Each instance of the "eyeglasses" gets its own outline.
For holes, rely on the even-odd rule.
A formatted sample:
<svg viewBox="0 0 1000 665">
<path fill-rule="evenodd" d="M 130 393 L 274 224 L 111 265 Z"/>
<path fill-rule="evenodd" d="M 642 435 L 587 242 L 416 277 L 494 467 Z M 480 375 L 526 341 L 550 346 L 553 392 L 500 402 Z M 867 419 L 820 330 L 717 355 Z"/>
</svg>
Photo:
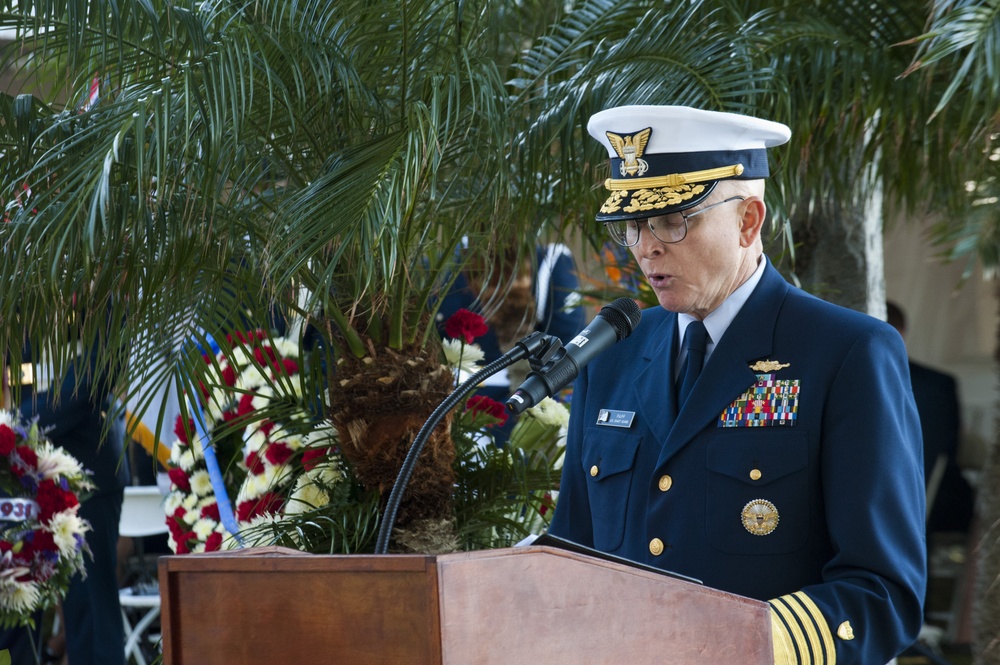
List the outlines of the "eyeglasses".
<svg viewBox="0 0 1000 665">
<path fill-rule="evenodd" d="M 688 219 L 729 202 L 746 200 L 741 196 L 735 196 L 687 214 L 677 213 L 652 217 L 645 219 L 618 220 L 605 223 L 605 227 L 614 241 L 623 246 L 630 247 L 636 245 L 639 239 L 639 234 L 644 221 L 653 237 L 661 242 L 669 244 L 678 243 L 686 237 L 688 230 Z"/>
</svg>

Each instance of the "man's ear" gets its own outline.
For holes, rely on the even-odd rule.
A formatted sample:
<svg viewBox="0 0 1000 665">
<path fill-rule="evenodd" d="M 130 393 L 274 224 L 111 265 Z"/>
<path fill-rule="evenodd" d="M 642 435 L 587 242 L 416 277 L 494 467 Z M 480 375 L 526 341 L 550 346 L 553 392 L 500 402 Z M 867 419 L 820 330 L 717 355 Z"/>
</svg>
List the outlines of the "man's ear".
<svg viewBox="0 0 1000 665">
<path fill-rule="evenodd" d="M 741 220 L 741 246 L 747 248 L 752 246 L 757 242 L 760 237 L 766 215 L 766 207 L 762 199 L 756 196 L 752 196 L 745 201 L 743 214 Z"/>
</svg>

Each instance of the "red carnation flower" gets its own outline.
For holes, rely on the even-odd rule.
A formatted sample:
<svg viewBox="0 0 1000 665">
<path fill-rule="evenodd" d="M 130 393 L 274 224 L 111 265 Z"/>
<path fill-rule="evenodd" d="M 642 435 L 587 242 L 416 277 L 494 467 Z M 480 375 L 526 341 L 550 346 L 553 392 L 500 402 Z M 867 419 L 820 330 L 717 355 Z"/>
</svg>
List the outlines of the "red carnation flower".
<svg viewBox="0 0 1000 665">
<path fill-rule="evenodd" d="M 194 432 L 194 423 L 193 419 L 189 419 L 185 422 L 183 416 L 178 415 L 175 422 L 174 428 L 174 432 L 178 439 L 183 444 L 189 444 L 188 433 L 190 431 Z"/>
<path fill-rule="evenodd" d="M 318 466 L 322 459 L 324 457 L 329 454 L 331 449 L 328 446 L 323 448 L 310 448 L 304 451 L 302 458 L 302 466 L 307 471 L 311 471 Z"/>
<path fill-rule="evenodd" d="M 212 503 L 202 507 L 200 514 L 202 518 L 206 518 L 211 519 L 217 522 L 220 521 L 220 510 L 217 503 Z"/>
<path fill-rule="evenodd" d="M 182 469 L 176 467 L 168 470 L 168 475 L 172 483 L 181 491 L 186 492 L 190 491 L 190 482 L 188 476 Z"/>
<path fill-rule="evenodd" d="M 272 421 L 263 421 L 259 427 L 259 431 L 266 437 L 270 435 L 271 431 L 275 428 L 276 424 Z"/>
<path fill-rule="evenodd" d="M 499 421 L 486 426 L 491 426 L 495 424 L 503 425 L 507 421 L 508 416 L 503 404 L 486 396 L 480 395 L 475 395 L 468 400 L 466 404 L 466 409 L 473 412 L 474 417 L 480 413 L 484 413 Z"/>
<path fill-rule="evenodd" d="M 267 492 L 255 500 L 250 500 L 240 503 L 237 509 L 238 521 L 245 522 L 262 515 L 275 513 L 279 513 L 284 503 L 283 498 L 279 495 L 271 492 Z"/>
<path fill-rule="evenodd" d="M 38 458 L 34 449 L 28 446 L 16 446 L 14 450 L 15 453 L 27 468 L 33 470 L 37 468 L 38 462 Z"/>
<path fill-rule="evenodd" d="M 292 456 L 293 452 L 285 442 L 275 442 L 268 446 L 265 453 L 266 459 L 273 465 L 278 466 L 284 464 Z"/>
<path fill-rule="evenodd" d="M 32 548 L 37 552 L 54 552 L 58 551 L 58 547 L 55 542 L 53 534 L 47 531 L 41 530 L 36 530 L 34 533 L 32 543 Z"/>
<path fill-rule="evenodd" d="M 197 535 L 192 531 L 182 533 L 179 537 L 175 537 L 176 550 L 178 554 L 186 554 L 192 552 L 188 545 L 188 541 L 197 540 Z"/>
<path fill-rule="evenodd" d="M 297 374 L 299 370 L 298 364 L 295 360 L 289 359 L 281 359 L 273 363 L 273 368 L 276 374 L 285 374 L 289 376 Z"/>
<path fill-rule="evenodd" d="M 239 415 L 245 415 L 251 413 L 254 409 L 252 403 L 254 395 L 249 393 L 245 393 L 240 397 L 237 411 Z"/>
<path fill-rule="evenodd" d="M 276 353 L 269 345 L 264 347 L 259 347 L 254 349 L 254 358 L 260 365 L 265 366 L 276 360 Z"/>
<path fill-rule="evenodd" d="M 236 373 L 234 369 L 230 365 L 226 365 L 222 370 L 221 377 L 225 385 L 231 387 L 235 385 L 236 381 Z"/>
<path fill-rule="evenodd" d="M 38 504 L 40 509 L 39 521 L 43 524 L 47 524 L 53 515 L 78 505 L 78 499 L 74 493 L 64 490 L 51 479 L 45 479 L 40 482 L 35 500 Z"/>
<path fill-rule="evenodd" d="M 14 449 L 16 445 L 16 435 L 12 429 L 6 425 L 0 424 L 0 455 L 9 455 Z"/>
<path fill-rule="evenodd" d="M 540 516 L 545 516 L 550 509 L 552 508 L 553 504 L 553 498 L 551 492 L 546 492 L 543 497 L 542 503 L 539 507 L 538 511 Z"/>
<path fill-rule="evenodd" d="M 466 344 L 471 344 L 475 338 L 482 336 L 488 332 L 488 328 L 482 316 L 472 312 L 462 307 L 454 313 L 445 323 L 445 334 L 449 337 L 456 339 L 464 338 Z"/>
<path fill-rule="evenodd" d="M 255 475 L 261 475 L 264 471 L 264 464 L 258 453 L 259 452 L 251 452 L 247 457 L 245 463 L 249 472 Z"/>
<path fill-rule="evenodd" d="M 183 519 L 187 511 L 182 507 L 178 507 L 173 514 L 167 517 L 165 522 L 174 540 L 176 541 L 180 541 L 186 527 L 183 523 Z"/>
<path fill-rule="evenodd" d="M 207 537 L 205 544 L 205 551 L 209 552 L 212 551 L 220 551 L 223 540 L 222 533 L 214 532 Z"/>
</svg>

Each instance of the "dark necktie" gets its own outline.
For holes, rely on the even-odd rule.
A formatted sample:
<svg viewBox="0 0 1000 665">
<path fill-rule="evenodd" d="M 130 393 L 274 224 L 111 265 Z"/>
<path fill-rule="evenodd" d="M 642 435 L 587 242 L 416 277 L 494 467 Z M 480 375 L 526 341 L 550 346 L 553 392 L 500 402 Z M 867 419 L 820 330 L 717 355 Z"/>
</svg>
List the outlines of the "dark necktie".
<svg viewBox="0 0 1000 665">
<path fill-rule="evenodd" d="M 680 372 L 677 395 L 677 405 L 678 411 L 683 407 L 701 371 L 705 355 L 708 333 L 702 321 L 696 320 L 688 325 L 685 334 L 684 346 L 687 351 L 687 355 Z"/>
</svg>

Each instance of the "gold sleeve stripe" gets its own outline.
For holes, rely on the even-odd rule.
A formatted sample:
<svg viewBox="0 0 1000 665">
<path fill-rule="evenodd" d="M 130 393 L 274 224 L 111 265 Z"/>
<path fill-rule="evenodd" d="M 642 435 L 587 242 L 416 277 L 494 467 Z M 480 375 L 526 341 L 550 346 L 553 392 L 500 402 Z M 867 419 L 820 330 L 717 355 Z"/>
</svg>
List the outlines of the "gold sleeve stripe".
<svg viewBox="0 0 1000 665">
<path fill-rule="evenodd" d="M 787 654 L 791 658 L 790 662 L 796 665 L 813 665 L 813 658 L 799 623 L 783 597 L 770 601 L 772 612 L 772 630 L 774 630 L 776 621 L 782 623 L 785 636 L 782 640 L 791 644 L 791 649 Z M 777 664 L 777 648 L 775 648 L 775 656 Z M 778 641 L 773 639 L 773 644 Z"/>
<path fill-rule="evenodd" d="M 795 647 L 786 625 L 774 607 L 772 605 L 771 612 L 772 640 L 774 660 L 774 665 L 797 665 L 798 661 L 796 657 Z"/>
<path fill-rule="evenodd" d="M 775 613 L 785 624 L 794 647 L 803 659 L 801 663 L 813 663 L 817 665 L 836 665 L 836 651 L 831 633 L 825 619 L 815 602 L 804 593 L 800 591 L 768 601 L 772 608 L 772 633 L 775 627 L 774 622 Z"/>
<path fill-rule="evenodd" d="M 810 613 L 808 609 L 802 605 L 801 600 L 796 594 L 783 596 L 779 599 L 787 603 L 790 609 L 795 615 L 802 626 L 809 643 L 809 648 L 813 655 L 816 663 L 821 664 L 827 664 L 827 656 L 823 651 L 820 644 L 821 640 L 815 619 Z"/>
<path fill-rule="evenodd" d="M 823 644 L 824 649 L 826 653 L 826 659 L 830 665 L 835 665 L 836 661 L 836 648 L 834 644 L 833 636 L 828 623 L 820 610 L 813 600 L 806 593 L 799 591 L 792 594 L 802 605 L 812 618 Z"/>
</svg>

